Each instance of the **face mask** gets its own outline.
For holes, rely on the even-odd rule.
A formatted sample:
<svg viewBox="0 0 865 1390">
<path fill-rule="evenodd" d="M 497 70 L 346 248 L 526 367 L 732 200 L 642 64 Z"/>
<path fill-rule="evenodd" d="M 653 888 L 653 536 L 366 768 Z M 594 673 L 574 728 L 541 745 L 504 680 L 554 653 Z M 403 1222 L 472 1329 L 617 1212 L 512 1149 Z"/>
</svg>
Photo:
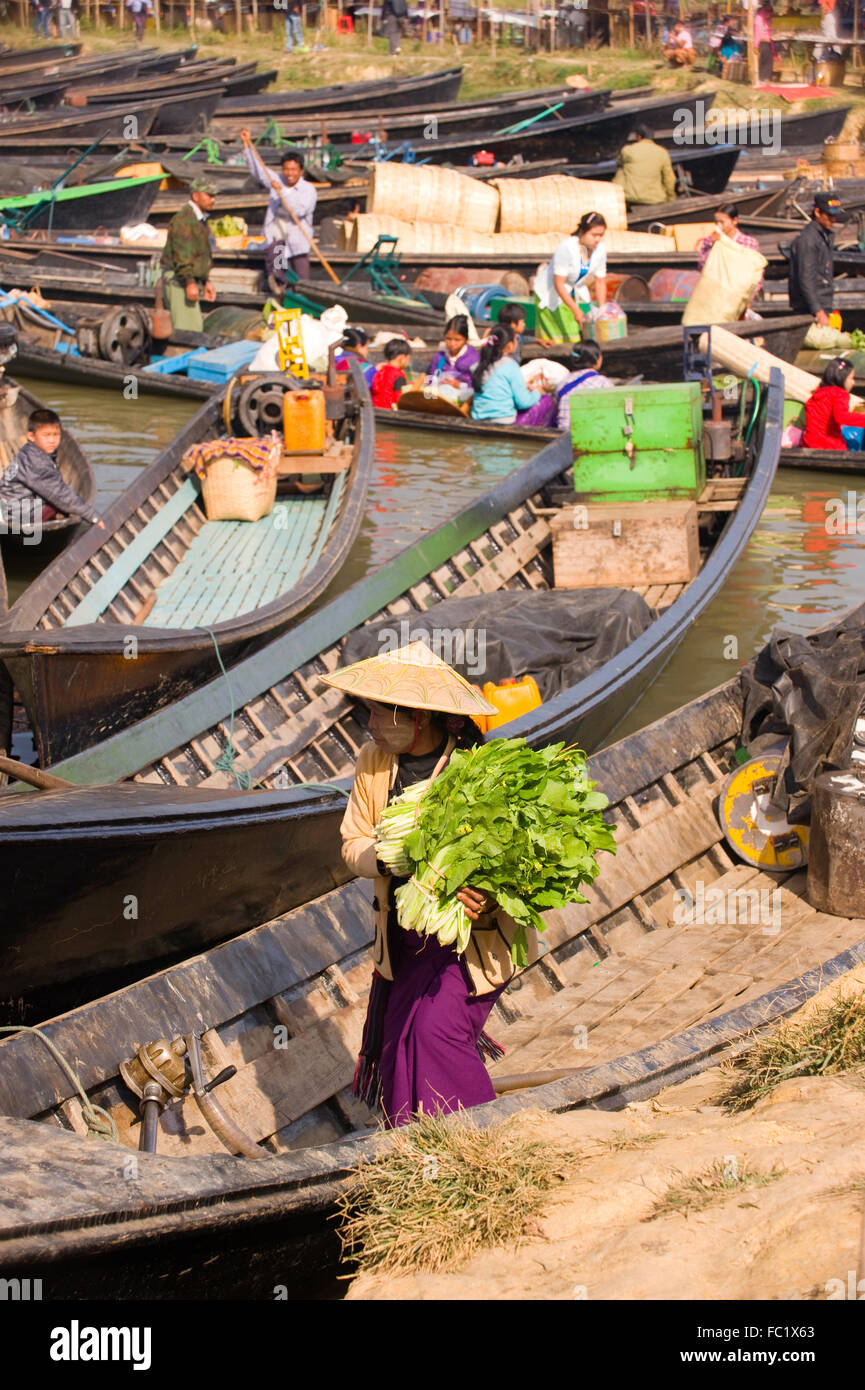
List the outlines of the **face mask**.
<svg viewBox="0 0 865 1390">
<path fill-rule="evenodd" d="M 420 731 L 419 725 L 420 713 L 416 716 L 406 714 L 393 707 L 382 707 L 372 706 L 370 710 L 369 729 L 376 744 L 395 754 L 408 752 L 416 742 Z"/>
</svg>

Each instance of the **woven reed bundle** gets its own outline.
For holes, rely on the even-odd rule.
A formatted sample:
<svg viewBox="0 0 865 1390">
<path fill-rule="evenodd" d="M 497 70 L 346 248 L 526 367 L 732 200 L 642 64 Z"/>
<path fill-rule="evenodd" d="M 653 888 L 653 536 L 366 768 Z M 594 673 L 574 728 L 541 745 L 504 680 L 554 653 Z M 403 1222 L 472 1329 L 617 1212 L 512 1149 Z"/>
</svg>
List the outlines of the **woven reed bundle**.
<svg viewBox="0 0 865 1390">
<path fill-rule="evenodd" d="M 485 234 L 467 231 L 463 227 L 420 221 L 411 223 L 367 213 L 358 215 L 352 222 L 348 247 L 362 254 L 371 249 L 379 235 L 393 235 L 399 238 L 398 250 L 403 253 L 439 255 L 446 254 L 475 255 L 536 255 L 540 258 L 549 258 L 566 237 L 560 230 L 536 234 L 524 232 Z M 673 244 L 671 238 L 627 231 L 615 230 L 607 233 L 605 239 L 608 252 L 647 253 L 668 251 Z"/>
<path fill-rule="evenodd" d="M 495 230 L 499 207 L 499 192 L 487 184 L 452 170 L 438 167 L 380 162 L 372 166 L 368 207 L 369 214 L 397 217 L 404 222 L 422 221 L 448 223 L 467 231 L 491 233 Z"/>
<path fill-rule="evenodd" d="M 785 380 L 785 398 L 805 404 L 820 384 L 820 378 L 793 365 L 756 346 L 750 341 L 717 326 L 713 326 L 711 334 L 711 351 L 713 360 L 741 377 L 753 374 L 760 383 L 768 384 L 770 371 L 774 366 L 781 370 Z M 861 398 L 850 395 L 851 408 L 862 403 Z M 704 334 L 700 340 L 700 350 L 705 352 L 706 338 Z"/>
<path fill-rule="evenodd" d="M 660 235 L 622 230 L 607 230 L 603 243 L 608 255 L 617 253 L 640 254 L 662 254 L 674 249 L 674 239 L 667 235 Z"/>
<path fill-rule="evenodd" d="M 627 229 L 627 217 L 624 191 L 622 187 L 606 181 L 579 179 L 568 175 L 558 174 L 535 179 L 501 179 L 492 181 L 499 191 L 500 203 L 498 230 L 502 233 L 560 231 L 571 234 L 584 213 L 595 211 L 601 213 L 605 218 L 609 229 Z"/>
</svg>

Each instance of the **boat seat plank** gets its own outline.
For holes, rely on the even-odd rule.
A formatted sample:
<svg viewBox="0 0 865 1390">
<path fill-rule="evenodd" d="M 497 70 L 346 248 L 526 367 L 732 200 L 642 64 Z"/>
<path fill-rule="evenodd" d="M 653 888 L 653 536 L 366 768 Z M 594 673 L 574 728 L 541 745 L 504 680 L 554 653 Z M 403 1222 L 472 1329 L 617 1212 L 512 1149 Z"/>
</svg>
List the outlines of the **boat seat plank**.
<svg viewBox="0 0 865 1390">
<path fill-rule="evenodd" d="M 81 626 L 96 621 L 148 557 L 155 547 L 189 508 L 197 502 L 199 493 L 194 481 L 188 478 L 158 512 L 138 533 L 113 562 L 102 577 L 97 581 L 65 621 L 65 627 Z"/>
<path fill-rule="evenodd" d="M 290 590 L 301 578 L 318 537 L 326 507 L 325 498 L 289 498 L 276 505 L 287 518 L 286 526 L 276 525 L 277 510 L 255 522 L 208 522 L 195 538 L 185 556 L 158 591 L 156 602 L 148 617 L 148 626 L 171 628 L 211 626 L 255 608 Z"/>
</svg>

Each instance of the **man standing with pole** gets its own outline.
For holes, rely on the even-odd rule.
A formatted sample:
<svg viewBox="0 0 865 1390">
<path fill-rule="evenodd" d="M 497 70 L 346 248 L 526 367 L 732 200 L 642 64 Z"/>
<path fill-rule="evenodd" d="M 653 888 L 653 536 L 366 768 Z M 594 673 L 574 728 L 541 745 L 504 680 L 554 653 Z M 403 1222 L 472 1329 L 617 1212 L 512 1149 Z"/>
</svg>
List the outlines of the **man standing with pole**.
<svg viewBox="0 0 865 1390">
<path fill-rule="evenodd" d="M 288 281 L 287 270 L 291 269 L 300 280 L 308 280 L 310 275 L 309 251 L 313 243 L 313 217 L 317 203 L 317 191 L 304 177 L 304 155 L 298 150 L 287 150 L 281 160 L 281 177 L 264 165 L 254 146 L 250 131 L 244 127 L 241 133 L 247 167 L 260 184 L 271 192 L 264 223 L 265 253 L 269 287 L 273 294 L 279 294 Z"/>
</svg>

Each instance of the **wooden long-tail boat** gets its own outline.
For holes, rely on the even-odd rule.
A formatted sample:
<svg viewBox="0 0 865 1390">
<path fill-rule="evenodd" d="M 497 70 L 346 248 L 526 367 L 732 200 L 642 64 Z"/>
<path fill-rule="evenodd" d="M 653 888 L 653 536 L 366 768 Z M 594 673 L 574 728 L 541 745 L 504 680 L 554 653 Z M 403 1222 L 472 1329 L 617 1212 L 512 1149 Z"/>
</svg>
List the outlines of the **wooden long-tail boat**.
<svg viewBox="0 0 865 1390">
<path fill-rule="evenodd" d="M 429 74 L 400 78 L 393 78 L 258 95 L 227 98 L 220 105 L 220 113 L 242 123 L 249 116 L 261 114 L 276 117 L 308 111 L 325 114 L 334 111 L 367 111 L 428 103 L 439 104 L 456 99 L 464 72 L 460 66 Z"/>
<path fill-rule="evenodd" d="M 106 530 L 84 535 L 32 584 L 4 620 L 9 670 L 37 729 L 43 759 L 49 761 L 112 728 L 125 725 L 191 689 L 288 628 L 323 592 L 343 563 L 361 524 L 374 454 L 374 424 L 368 390 L 359 371 L 346 384 L 322 388 L 334 432 L 323 453 L 306 455 L 283 451 L 280 473 L 289 491 L 260 521 L 207 521 L 198 478 L 189 474 L 184 457 L 190 446 L 229 434 L 249 435 L 249 429 L 235 428 L 235 405 L 244 413 L 244 393 L 231 397 L 227 387 L 204 405 L 177 437 L 113 504 L 105 516 Z M 300 479 L 304 472 L 320 481 L 316 491 Z M 124 660 L 132 642 L 135 656 Z M 88 732 L 78 725 L 83 714 Z"/>
<path fill-rule="evenodd" d="M 66 151 L 70 144 L 83 139 L 91 140 L 112 135 L 126 143 L 130 140 L 130 119 L 135 121 L 136 138 L 146 136 L 158 111 L 158 99 L 90 110 L 74 107 L 61 107 L 0 125 L 0 148 L 9 155 L 30 148 L 48 153 L 53 145 Z"/>
<path fill-rule="evenodd" d="M 865 452 L 848 450 L 826 450 L 801 447 L 783 448 L 779 462 L 779 467 L 859 475 L 865 472 Z M 854 514 L 850 521 L 850 534 L 854 534 L 856 525 L 861 528 L 861 522 Z"/>
<path fill-rule="evenodd" d="M 106 229 L 114 229 L 145 221 L 157 193 L 161 175 L 150 175 L 138 178 L 117 178 L 98 183 L 60 188 L 0 199 L 0 218 L 12 221 L 24 217 L 28 231 L 49 227 L 59 232 L 86 230 L 98 225 Z"/>
<path fill-rule="evenodd" d="M 372 912 L 369 885 L 356 880 L 225 944 L 42 1024 L 42 1032 L 74 1070 L 87 1102 L 38 1035 L 19 1033 L 0 1044 L 0 1143 L 7 1163 L 0 1195 L 0 1228 L 6 1277 L 43 1278 L 55 1298 L 216 1298 L 333 1295 L 340 1252 L 332 1219 L 336 1201 L 354 1165 L 381 1152 L 388 1138 L 374 1130 L 375 1117 L 350 1091 L 371 973 Z M 528 1108 L 558 1113 L 587 1106 L 618 1110 L 719 1063 L 865 959 L 865 921 L 819 914 L 804 900 L 804 873 L 772 875 L 733 861 L 713 808 L 740 742 L 744 698 L 737 678 L 590 758 L 589 773 L 609 798 L 618 849 L 615 861 L 605 859 L 584 904 L 547 914 L 543 956 L 511 984 L 494 1007 L 487 1027 L 506 1052 L 490 1069 L 498 1099 L 471 1112 L 479 1125 L 496 1124 Z M 724 925 L 692 922 L 680 904 L 701 892 L 724 904 Z M 154 1125 L 140 1122 L 140 1091 L 148 1078 L 167 1105 Z M 95 1143 L 83 1137 L 105 1124 L 92 1105 L 108 1112 L 116 1138 Z M 779 904 L 779 923 L 765 931 L 762 903 Z"/>
<path fill-rule="evenodd" d="M 482 497 L 232 670 L 230 699 L 224 681 L 214 681 L 127 730 L 112 735 L 113 711 L 99 722 L 88 716 L 86 701 L 75 698 L 67 735 L 96 745 L 61 762 L 54 770 L 78 784 L 134 778 L 147 784 L 226 786 L 232 776 L 216 766 L 225 748 L 230 717 L 239 766 L 261 785 L 323 782 L 348 774 L 364 735 L 351 704 L 337 692 L 321 693 L 316 678 L 339 665 L 342 640 L 374 619 L 405 619 L 444 600 L 512 589 L 552 589 L 550 505 L 575 486 L 567 477 L 572 455 L 570 440 L 563 434 Z M 632 586 L 658 616 L 614 658 L 507 727 L 541 744 L 565 736 L 593 749 L 605 740 L 665 664 L 691 624 L 718 590 L 756 525 L 770 491 L 780 452 L 783 386 L 777 371 L 762 397 L 750 439 L 748 471 L 738 478 L 710 480 L 698 502 L 704 556 L 698 576 L 688 585 Z M 31 659 L 57 664 L 60 647 L 72 644 L 72 634 L 54 626 L 49 639 L 30 634 Z M 10 640 L 9 619 L 0 632 L 0 657 L 10 662 L 25 655 L 19 634 Z M 32 679 L 24 673 L 17 682 L 22 691 Z"/>
<path fill-rule="evenodd" d="M 723 130 L 723 143 L 756 147 L 765 151 L 775 140 L 774 120 L 779 121 L 778 150 L 783 149 L 786 160 L 791 158 L 790 152 L 802 146 L 818 146 L 828 139 L 834 139 L 844 126 L 850 107 L 838 107 L 789 115 L 772 112 L 752 110 L 722 124 L 719 118 L 718 131 Z M 692 144 L 703 145 L 716 142 L 715 137 L 710 141 L 704 137 L 704 128 L 699 125 L 691 131 L 678 113 L 675 118 L 679 124 L 671 129 L 656 129 L 654 138 L 663 145 L 684 147 Z M 709 116 L 711 100 L 705 99 L 700 111 Z M 768 118 L 773 127 L 768 133 L 761 122 L 761 118 Z"/>
<path fill-rule="evenodd" d="M 277 120 L 281 136 L 288 139 L 323 135 L 335 143 L 343 143 L 356 131 L 378 140 L 420 140 L 450 132 L 462 135 L 515 126 L 518 122 L 591 113 L 605 109 L 611 94 L 609 90 L 585 91 L 564 88 L 531 93 L 510 94 L 500 97 L 474 101 L 389 109 L 357 114 L 321 114 L 314 108 L 300 115 L 285 118 L 268 116 L 267 121 Z M 238 121 L 235 115 L 225 117 L 221 106 L 212 124 L 210 133 L 215 136 L 236 136 Z M 263 116 L 249 127 L 254 132 L 266 129 Z"/>
</svg>

